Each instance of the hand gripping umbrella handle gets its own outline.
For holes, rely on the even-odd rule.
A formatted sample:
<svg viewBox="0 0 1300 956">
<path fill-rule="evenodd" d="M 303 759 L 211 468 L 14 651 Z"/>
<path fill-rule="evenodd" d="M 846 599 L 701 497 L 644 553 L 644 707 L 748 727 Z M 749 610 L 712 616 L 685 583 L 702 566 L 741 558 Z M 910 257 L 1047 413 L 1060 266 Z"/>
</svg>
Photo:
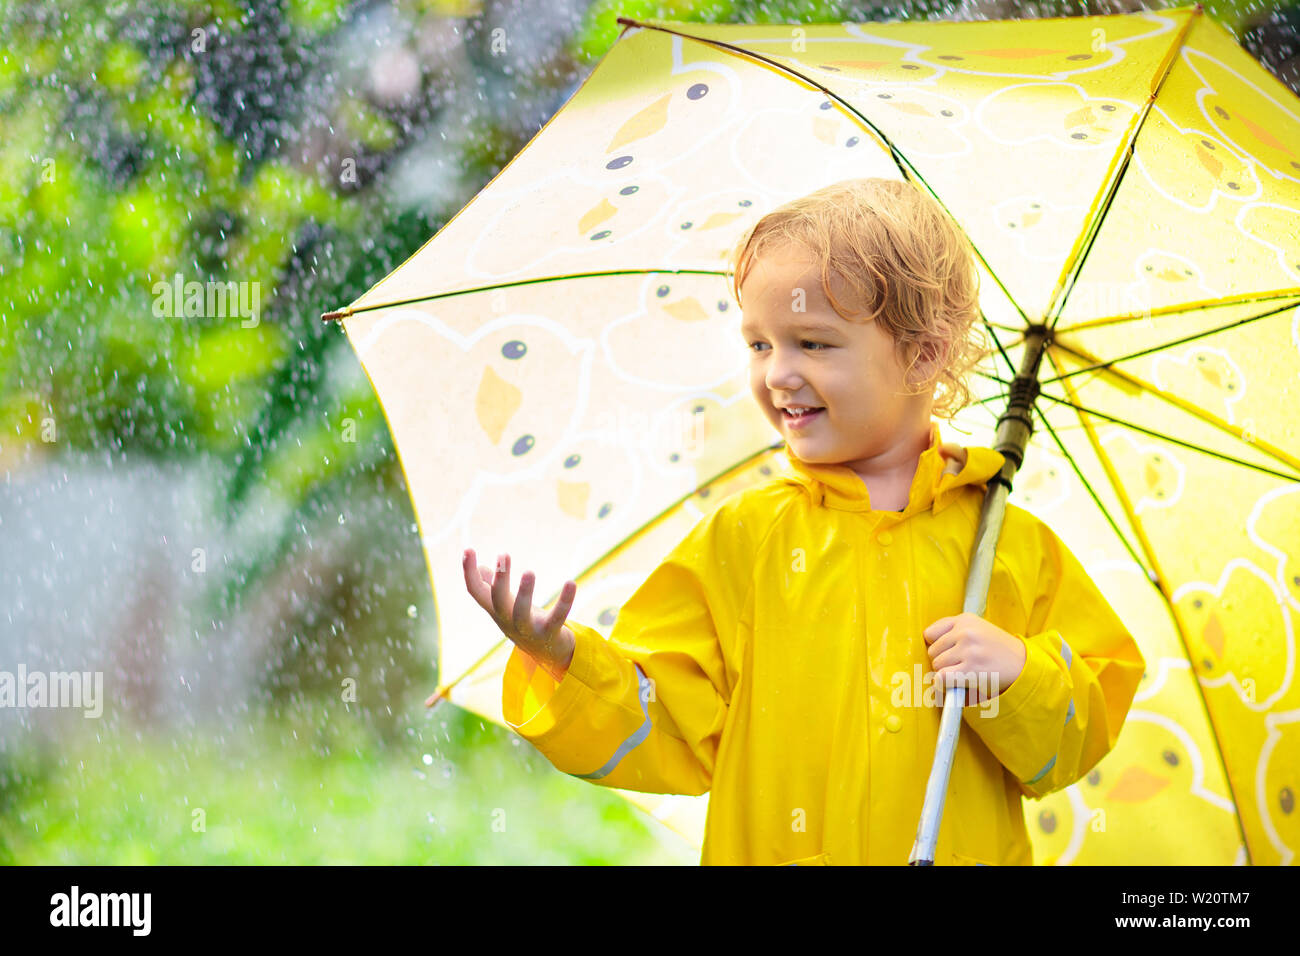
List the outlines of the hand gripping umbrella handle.
<svg viewBox="0 0 1300 956">
<path fill-rule="evenodd" d="M 985 611 L 997 544 L 1001 530 L 1012 479 L 1022 463 L 1032 428 L 1032 407 L 1038 391 L 1037 374 L 1042 352 L 1051 335 L 1045 326 L 1031 326 L 1025 340 L 1026 351 L 1019 375 L 1012 383 L 1008 408 L 998 422 L 996 450 L 1004 454 L 1005 462 L 1002 471 L 988 481 L 965 590 L 963 611 L 982 616 Z M 943 707 L 935 756 L 927 784 L 921 816 L 908 865 L 928 866 L 933 864 L 945 797 L 960 730 L 965 693 L 962 686 L 944 690 Z"/>
<path fill-rule="evenodd" d="M 926 789 L 922 812 L 915 840 L 909 859 L 909 865 L 933 865 L 935 849 L 953 759 L 961 726 L 965 690 L 958 686 L 943 689 L 943 706 L 935 755 Z M 982 616 L 985 609 L 996 544 L 1001 528 L 1008 490 L 1003 473 L 990 480 L 986 493 L 965 593 L 964 611 Z"/>
</svg>

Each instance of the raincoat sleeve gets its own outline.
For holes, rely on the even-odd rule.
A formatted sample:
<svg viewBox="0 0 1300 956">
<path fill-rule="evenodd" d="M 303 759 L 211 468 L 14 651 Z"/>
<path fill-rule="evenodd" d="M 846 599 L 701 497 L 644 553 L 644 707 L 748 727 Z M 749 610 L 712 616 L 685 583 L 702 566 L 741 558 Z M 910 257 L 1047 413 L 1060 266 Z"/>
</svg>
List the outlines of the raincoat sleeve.
<svg viewBox="0 0 1300 956">
<path fill-rule="evenodd" d="M 566 621 L 577 641 L 569 668 L 559 683 L 518 648 L 512 649 L 503 683 L 503 716 L 506 724 L 530 742 L 558 769 L 602 786 L 646 792 L 697 795 L 708 791 L 732 690 L 723 651 L 732 644 L 752 576 L 753 542 L 732 498 L 716 507 L 679 543 L 620 608 L 608 640 L 591 627 L 571 619 Z"/>
<path fill-rule="evenodd" d="M 977 704 L 964 707 L 963 718 L 1017 781 L 1025 796 L 1035 800 L 1077 782 L 1113 748 L 1146 666 L 1135 640 L 1080 563 L 1047 525 L 1034 518 L 1036 530 L 1028 535 L 1035 545 L 1013 560 L 1023 560 L 1024 599 L 1027 609 L 1026 661 L 1021 675 L 998 696 L 996 713 Z"/>
</svg>

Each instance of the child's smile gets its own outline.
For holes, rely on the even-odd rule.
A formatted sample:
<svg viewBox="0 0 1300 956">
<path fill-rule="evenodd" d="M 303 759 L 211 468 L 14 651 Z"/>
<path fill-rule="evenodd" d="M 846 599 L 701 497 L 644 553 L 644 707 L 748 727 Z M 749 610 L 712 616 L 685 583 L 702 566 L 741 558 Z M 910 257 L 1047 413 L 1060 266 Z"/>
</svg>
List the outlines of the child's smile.
<svg viewBox="0 0 1300 956">
<path fill-rule="evenodd" d="M 839 315 L 825 296 L 818 267 L 802 247 L 788 245 L 755 259 L 743 283 L 742 334 L 749 351 L 751 392 L 770 422 L 785 436 L 790 450 L 805 462 L 849 465 L 868 482 L 898 482 L 910 464 L 912 471 L 928 437 L 932 391 L 906 395 L 904 370 L 891 337 L 875 321 L 847 320 Z M 831 289 L 847 310 L 847 294 L 837 282 Z M 912 379 L 926 370 L 919 365 Z"/>
</svg>

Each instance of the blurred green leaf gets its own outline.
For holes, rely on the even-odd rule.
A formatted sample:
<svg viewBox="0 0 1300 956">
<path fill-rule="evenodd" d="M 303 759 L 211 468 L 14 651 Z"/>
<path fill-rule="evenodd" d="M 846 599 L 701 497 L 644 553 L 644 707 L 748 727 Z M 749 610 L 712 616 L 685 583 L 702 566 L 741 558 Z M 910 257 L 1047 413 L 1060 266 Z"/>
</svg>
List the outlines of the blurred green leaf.
<svg viewBox="0 0 1300 956">
<path fill-rule="evenodd" d="M 145 72 L 146 64 L 144 56 L 131 44 L 124 42 L 116 42 L 111 45 L 97 74 L 96 79 L 107 88 L 116 91 L 123 91 L 137 84 Z"/>
</svg>

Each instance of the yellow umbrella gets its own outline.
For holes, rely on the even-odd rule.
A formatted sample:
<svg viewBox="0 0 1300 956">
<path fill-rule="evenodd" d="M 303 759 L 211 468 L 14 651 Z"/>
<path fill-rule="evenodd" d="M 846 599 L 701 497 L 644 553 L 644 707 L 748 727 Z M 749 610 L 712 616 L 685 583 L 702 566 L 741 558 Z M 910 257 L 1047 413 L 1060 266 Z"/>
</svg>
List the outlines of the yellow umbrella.
<svg viewBox="0 0 1300 956">
<path fill-rule="evenodd" d="M 1025 806 L 1037 863 L 1291 863 L 1300 840 L 1300 701 L 1294 656 L 1300 619 L 1300 429 L 1292 412 L 1300 367 L 1300 103 L 1196 6 L 1126 15 L 997 22 L 725 25 L 623 20 L 625 32 L 567 104 L 467 207 L 396 271 L 337 314 L 379 395 L 407 476 L 437 597 L 441 697 L 501 724 L 501 678 L 511 647 L 463 587 L 461 550 L 511 554 L 515 568 L 538 570 L 537 603 L 569 578 L 579 583 L 572 617 L 608 633 L 620 604 L 688 530 L 726 496 L 787 467 L 770 427 L 749 396 L 738 310 L 727 289 L 728 252 L 766 209 L 835 181 L 868 176 L 908 178 L 935 196 L 968 234 L 980 260 L 982 309 L 993 350 L 972 404 L 953 421 L 965 445 L 993 447 L 1011 381 L 1028 358 L 1039 374 L 1032 435 L 1009 500 L 1046 520 L 1081 560 L 1138 639 L 1148 668 L 1116 748 L 1078 784 Z M 708 798 L 619 792 L 699 846 Z"/>
</svg>

